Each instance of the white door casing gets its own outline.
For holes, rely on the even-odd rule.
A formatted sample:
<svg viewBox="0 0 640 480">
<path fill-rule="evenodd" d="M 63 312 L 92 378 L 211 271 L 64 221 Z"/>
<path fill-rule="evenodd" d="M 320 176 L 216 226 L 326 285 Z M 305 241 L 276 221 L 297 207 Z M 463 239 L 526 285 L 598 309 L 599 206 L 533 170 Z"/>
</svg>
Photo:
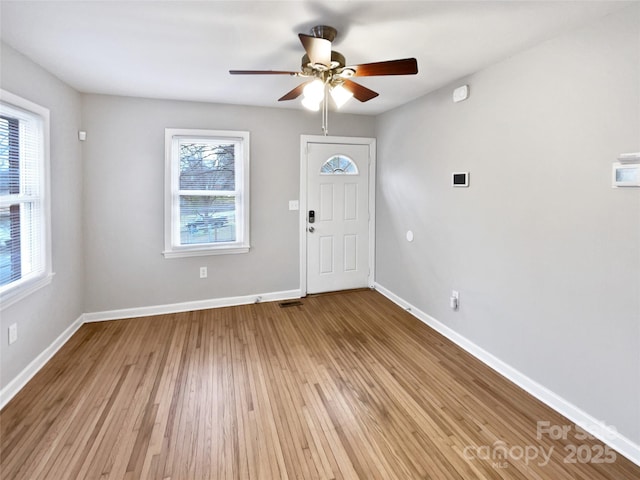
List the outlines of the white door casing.
<svg viewBox="0 0 640 480">
<path fill-rule="evenodd" d="M 314 136 L 301 136 L 301 193 L 300 197 L 301 253 L 301 288 L 302 294 L 371 287 L 374 279 L 373 265 L 374 255 L 375 156 L 375 139 L 361 138 Z M 322 172 L 323 166 L 328 160 L 337 157 L 344 163 L 353 162 L 352 171 L 332 173 L 333 161 Z M 309 210 L 315 211 L 315 222 L 309 223 Z"/>
</svg>

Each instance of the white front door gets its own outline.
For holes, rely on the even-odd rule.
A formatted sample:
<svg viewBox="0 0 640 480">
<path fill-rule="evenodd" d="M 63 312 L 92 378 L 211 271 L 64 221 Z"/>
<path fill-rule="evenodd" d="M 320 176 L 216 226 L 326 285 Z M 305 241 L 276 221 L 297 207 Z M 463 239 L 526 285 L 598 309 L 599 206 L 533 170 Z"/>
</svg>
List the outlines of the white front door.
<svg viewBox="0 0 640 480">
<path fill-rule="evenodd" d="M 310 142 L 306 143 L 306 170 L 307 174 L 306 203 L 306 293 L 316 293 L 366 287 L 370 285 L 370 262 L 372 258 L 370 240 L 370 174 L 371 144 L 326 143 Z"/>
</svg>

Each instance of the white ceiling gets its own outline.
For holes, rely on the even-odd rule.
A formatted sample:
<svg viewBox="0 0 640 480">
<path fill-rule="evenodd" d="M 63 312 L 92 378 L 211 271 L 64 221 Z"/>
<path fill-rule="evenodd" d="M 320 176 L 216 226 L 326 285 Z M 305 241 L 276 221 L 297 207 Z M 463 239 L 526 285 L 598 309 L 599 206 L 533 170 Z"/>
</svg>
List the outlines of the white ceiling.
<svg viewBox="0 0 640 480">
<path fill-rule="evenodd" d="M 2 40 L 81 92 L 291 108 L 301 108 L 299 101 L 277 102 L 278 98 L 302 82 L 299 78 L 287 76 L 230 76 L 228 69 L 299 70 L 303 49 L 297 36 L 320 24 L 331 25 L 339 30 L 333 48 L 346 56 L 348 65 L 410 57 L 417 57 L 419 72 L 416 76 L 362 78 L 357 81 L 381 95 L 365 104 L 353 100 L 342 109 L 352 113 L 375 114 L 391 109 L 525 49 L 625 6 L 633 2 L 589 1 L 471 1 L 364 1 L 199 1 L 0 1 L 0 7 Z"/>
</svg>

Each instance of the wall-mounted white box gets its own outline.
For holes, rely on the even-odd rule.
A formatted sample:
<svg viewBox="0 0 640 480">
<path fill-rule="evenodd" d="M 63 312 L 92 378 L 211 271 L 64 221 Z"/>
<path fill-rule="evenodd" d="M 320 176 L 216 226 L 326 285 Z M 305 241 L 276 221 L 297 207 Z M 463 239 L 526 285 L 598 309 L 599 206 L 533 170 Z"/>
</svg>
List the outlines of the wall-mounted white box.
<svg viewBox="0 0 640 480">
<path fill-rule="evenodd" d="M 613 163 L 612 168 L 612 187 L 640 187 L 640 152 L 635 153 L 626 153 L 618 156 L 618 161 Z"/>
</svg>

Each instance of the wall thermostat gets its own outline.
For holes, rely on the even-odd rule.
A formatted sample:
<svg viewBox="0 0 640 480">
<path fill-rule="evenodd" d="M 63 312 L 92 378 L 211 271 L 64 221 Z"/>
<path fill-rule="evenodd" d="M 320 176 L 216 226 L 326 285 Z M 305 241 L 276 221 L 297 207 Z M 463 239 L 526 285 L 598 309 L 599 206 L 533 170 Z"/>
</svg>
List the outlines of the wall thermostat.
<svg viewBox="0 0 640 480">
<path fill-rule="evenodd" d="M 619 162 L 613 162 L 612 185 L 614 187 L 640 187 L 640 164 L 627 164 Z"/>
<path fill-rule="evenodd" d="M 618 161 L 613 163 L 612 178 L 612 187 L 640 187 L 640 152 L 634 153 L 625 153 L 618 156 Z"/>
<path fill-rule="evenodd" d="M 469 185 L 469 172 L 453 172 L 452 175 L 452 186 L 455 187 L 468 187 Z"/>
</svg>

